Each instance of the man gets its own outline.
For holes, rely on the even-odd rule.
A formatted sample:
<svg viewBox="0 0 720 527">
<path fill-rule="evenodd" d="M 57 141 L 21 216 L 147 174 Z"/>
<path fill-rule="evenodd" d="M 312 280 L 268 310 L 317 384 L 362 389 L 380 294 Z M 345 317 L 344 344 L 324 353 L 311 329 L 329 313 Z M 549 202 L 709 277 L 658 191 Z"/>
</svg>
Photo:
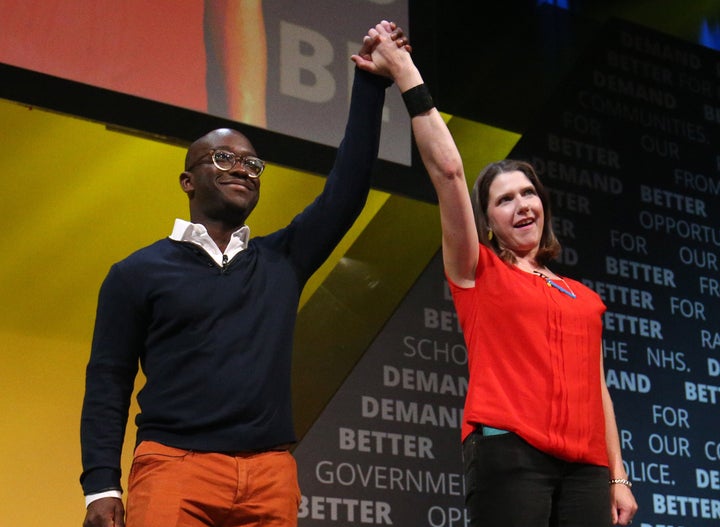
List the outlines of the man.
<svg viewBox="0 0 720 527">
<path fill-rule="evenodd" d="M 369 192 L 371 169 L 378 152 L 382 108 L 388 79 L 356 70 L 346 132 L 322 193 L 286 227 L 270 235 L 251 239 L 245 222 L 259 200 L 260 177 L 265 167 L 247 137 L 232 129 L 213 130 L 190 145 L 179 183 L 189 199 L 190 221 L 176 220 L 171 236 L 138 251 L 111 267 L 100 291 L 81 422 L 83 469 L 81 481 L 88 502 L 85 527 L 125 526 L 125 512 L 121 498 L 120 460 L 131 395 L 139 363 L 147 381 L 138 395 L 137 442 L 128 487 L 127 522 L 131 527 L 191 525 L 234 526 L 296 526 L 299 497 L 296 462 L 287 449 L 295 441 L 291 410 L 290 377 L 293 330 L 301 291 L 308 278 L 326 259 L 360 213 Z M 388 23 L 399 46 L 407 45 L 401 30 Z M 368 57 L 374 43 L 366 38 L 359 54 Z"/>
</svg>

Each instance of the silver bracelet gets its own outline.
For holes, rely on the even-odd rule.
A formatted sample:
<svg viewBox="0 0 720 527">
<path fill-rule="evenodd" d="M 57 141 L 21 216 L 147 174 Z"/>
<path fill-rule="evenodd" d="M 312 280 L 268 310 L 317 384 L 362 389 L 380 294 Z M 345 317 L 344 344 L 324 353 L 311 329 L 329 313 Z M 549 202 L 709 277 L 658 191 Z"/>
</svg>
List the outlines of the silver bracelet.
<svg viewBox="0 0 720 527">
<path fill-rule="evenodd" d="M 620 484 L 630 488 L 632 487 L 632 482 L 627 479 L 621 478 L 617 478 L 619 479 L 610 479 L 609 482 L 610 485 L 616 484 Z"/>
</svg>

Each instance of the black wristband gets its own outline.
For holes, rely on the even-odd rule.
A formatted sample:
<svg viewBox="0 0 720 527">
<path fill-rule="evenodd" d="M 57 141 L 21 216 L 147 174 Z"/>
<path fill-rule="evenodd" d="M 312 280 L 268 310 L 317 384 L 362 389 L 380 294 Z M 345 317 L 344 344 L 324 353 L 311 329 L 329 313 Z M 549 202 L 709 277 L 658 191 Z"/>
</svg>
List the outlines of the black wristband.
<svg viewBox="0 0 720 527">
<path fill-rule="evenodd" d="M 435 106 L 428 87 L 424 83 L 416 86 L 402 93 L 402 97 L 409 114 L 411 118 L 423 113 L 431 109 Z"/>
</svg>

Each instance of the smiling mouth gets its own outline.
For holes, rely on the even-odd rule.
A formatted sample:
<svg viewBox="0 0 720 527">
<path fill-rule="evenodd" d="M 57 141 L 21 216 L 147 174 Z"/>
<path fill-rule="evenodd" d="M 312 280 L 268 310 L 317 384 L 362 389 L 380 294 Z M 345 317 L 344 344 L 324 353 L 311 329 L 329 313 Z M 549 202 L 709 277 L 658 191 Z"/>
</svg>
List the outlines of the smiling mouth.
<svg viewBox="0 0 720 527">
<path fill-rule="evenodd" d="M 515 228 L 520 228 L 528 226 L 533 224 L 536 221 L 532 218 L 528 218 L 523 220 L 522 220 L 514 225 Z"/>
<path fill-rule="evenodd" d="M 231 177 L 229 178 L 217 179 L 217 184 L 221 185 L 230 186 L 239 186 L 247 189 L 252 190 L 254 186 L 247 178 L 237 177 Z"/>
</svg>

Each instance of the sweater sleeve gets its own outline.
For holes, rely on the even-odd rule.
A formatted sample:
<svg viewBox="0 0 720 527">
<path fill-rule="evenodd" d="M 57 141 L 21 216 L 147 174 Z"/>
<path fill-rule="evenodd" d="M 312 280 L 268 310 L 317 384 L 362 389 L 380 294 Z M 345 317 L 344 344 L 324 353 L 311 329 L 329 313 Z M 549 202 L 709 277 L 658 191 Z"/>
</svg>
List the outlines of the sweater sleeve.
<svg viewBox="0 0 720 527">
<path fill-rule="evenodd" d="M 333 166 L 328 176 L 322 193 L 302 212 L 295 218 L 289 227 L 290 235 L 290 256 L 305 280 L 322 264 L 352 225 L 364 206 L 370 189 L 372 169 L 378 153 L 381 127 L 382 109 L 385 98 L 385 89 L 391 84 L 391 80 L 356 69 L 348 118 L 343 139 L 338 149 Z"/>
<path fill-rule="evenodd" d="M 144 339 L 144 324 L 140 322 L 141 314 L 132 298 L 129 282 L 122 278 L 118 263 L 112 267 L 100 289 L 91 352 L 86 371 L 86 388 L 81 417 L 81 444 L 83 471 L 80 480 L 85 494 L 95 493 L 112 489 L 120 489 L 121 456 L 131 397 L 138 368 L 139 351 Z"/>
</svg>

